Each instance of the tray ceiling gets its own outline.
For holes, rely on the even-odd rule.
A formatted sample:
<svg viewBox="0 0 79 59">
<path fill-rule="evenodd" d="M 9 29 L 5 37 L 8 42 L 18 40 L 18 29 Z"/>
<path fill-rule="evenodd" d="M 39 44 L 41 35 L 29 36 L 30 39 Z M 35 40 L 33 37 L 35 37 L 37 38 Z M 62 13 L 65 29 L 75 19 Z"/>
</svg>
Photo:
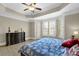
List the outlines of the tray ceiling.
<svg viewBox="0 0 79 59">
<path fill-rule="evenodd" d="M 4 5 L 5 7 L 10 9 L 21 14 L 25 15 L 25 16 L 33 18 L 33 17 L 37 17 L 43 15 L 48 14 L 52 12 L 55 12 L 59 10 L 65 6 L 68 4 L 66 3 L 37 3 L 36 6 L 42 8 L 42 10 L 41 11 L 35 10 L 35 12 L 33 13 L 30 11 L 29 10 L 25 11 L 23 10 L 28 7 L 20 3 L 2 3 L 3 7 Z"/>
</svg>

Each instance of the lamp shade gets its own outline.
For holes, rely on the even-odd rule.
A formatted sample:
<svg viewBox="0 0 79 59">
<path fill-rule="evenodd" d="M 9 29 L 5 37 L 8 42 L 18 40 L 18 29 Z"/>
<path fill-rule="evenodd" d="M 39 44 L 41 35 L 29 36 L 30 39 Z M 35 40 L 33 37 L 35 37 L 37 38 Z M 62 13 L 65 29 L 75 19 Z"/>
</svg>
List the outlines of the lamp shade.
<svg viewBox="0 0 79 59">
<path fill-rule="evenodd" d="M 73 33 L 74 35 L 79 34 L 79 32 L 78 31 L 74 31 Z"/>
</svg>

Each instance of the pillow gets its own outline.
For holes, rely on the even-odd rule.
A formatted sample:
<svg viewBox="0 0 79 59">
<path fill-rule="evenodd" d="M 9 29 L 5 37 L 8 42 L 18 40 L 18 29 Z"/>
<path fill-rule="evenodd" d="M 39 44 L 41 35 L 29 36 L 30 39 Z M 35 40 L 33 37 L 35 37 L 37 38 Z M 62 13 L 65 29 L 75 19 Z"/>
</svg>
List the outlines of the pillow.
<svg viewBox="0 0 79 59">
<path fill-rule="evenodd" d="M 78 43 L 78 40 L 76 39 L 70 39 L 62 43 L 62 46 L 65 47 L 70 48 L 74 45 Z"/>
<path fill-rule="evenodd" d="M 68 51 L 70 56 L 76 56 L 74 55 L 79 56 L 79 48 L 78 44 L 77 44 L 73 46 L 68 50 L 70 51 Z"/>
</svg>

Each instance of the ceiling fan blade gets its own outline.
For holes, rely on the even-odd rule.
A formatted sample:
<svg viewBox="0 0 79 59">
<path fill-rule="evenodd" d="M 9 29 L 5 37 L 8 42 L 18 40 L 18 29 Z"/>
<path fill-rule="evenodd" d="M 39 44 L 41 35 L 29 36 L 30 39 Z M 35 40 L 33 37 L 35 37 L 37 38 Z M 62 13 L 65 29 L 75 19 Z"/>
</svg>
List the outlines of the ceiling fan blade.
<svg viewBox="0 0 79 59">
<path fill-rule="evenodd" d="M 36 5 L 36 3 L 32 3 L 35 5 Z"/>
<path fill-rule="evenodd" d="M 28 4 L 24 3 L 21 4 L 28 6 Z"/>
<path fill-rule="evenodd" d="M 35 9 L 39 10 L 43 10 L 40 8 L 35 7 Z"/>
<path fill-rule="evenodd" d="M 36 3 L 32 3 L 28 6 L 32 6 L 36 5 Z"/>
<path fill-rule="evenodd" d="M 28 6 L 32 6 L 32 2 L 31 4 Z"/>
<path fill-rule="evenodd" d="M 24 9 L 24 11 L 28 10 L 29 9 Z"/>
</svg>

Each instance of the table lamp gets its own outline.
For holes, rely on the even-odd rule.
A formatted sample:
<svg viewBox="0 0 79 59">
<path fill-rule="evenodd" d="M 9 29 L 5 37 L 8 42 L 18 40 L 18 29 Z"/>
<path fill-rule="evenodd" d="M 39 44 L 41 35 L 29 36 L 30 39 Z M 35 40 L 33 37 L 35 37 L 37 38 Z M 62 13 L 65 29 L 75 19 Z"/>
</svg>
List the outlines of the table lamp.
<svg viewBox="0 0 79 59">
<path fill-rule="evenodd" d="M 76 38 L 79 38 L 79 32 L 78 31 L 74 31 L 73 34 Z"/>
</svg>

